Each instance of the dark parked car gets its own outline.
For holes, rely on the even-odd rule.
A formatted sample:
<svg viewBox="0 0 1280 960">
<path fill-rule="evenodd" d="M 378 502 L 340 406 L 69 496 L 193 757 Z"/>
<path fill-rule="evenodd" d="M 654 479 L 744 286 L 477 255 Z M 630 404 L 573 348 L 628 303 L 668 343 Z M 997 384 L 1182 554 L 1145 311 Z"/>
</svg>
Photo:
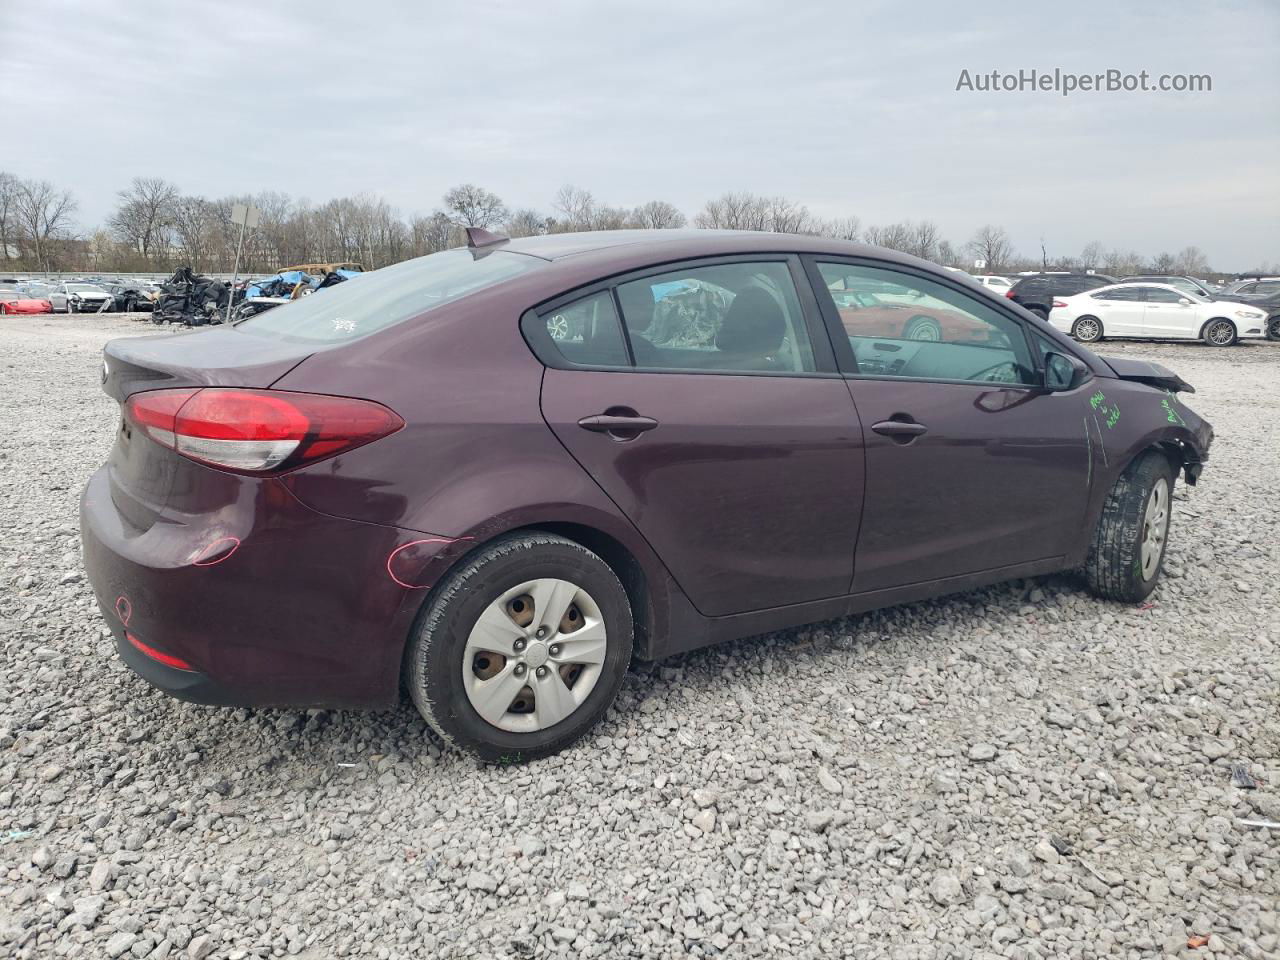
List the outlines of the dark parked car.
<svg viewBox="0 0 1280 960">
<path fill-rule="evenodd" d="M 1046 320 L 1053 306 L 1054 298 L 1071 296 L 1117 282 L 1113 277 L 1100 274 L 1040 273 L 1021 277 L 1005 296 Z"/>
<path fill-rule="evenodd" d="M 1145 275 L 1121 278 L 1118 283 L 1137 283 L 1148 284 L 1153 283 L 1171 285 L 1185 292 L 1192 293 L 1211 300 L 1216 298 L 1214 293 L 1201 283 L 1189 277 L 1169 275 Z"/>
<path fill-rule="evenodd" d="M 103 285 L 105 290 L 113 296 L 113 304 L 111 309 L 117 312 L 152 312 L 155 306 L 156 289 L 142 284 L 118 284 L 108 283 Z"/>
<path fill-rule="evenodd" d="M 106 346 L 102 385 L 123 411 L 109 461 L 89 480 L 80 506 L 86 568 L 122 658 L 139 674 L 175 696 L 206 703 L 387 707 L 405 686 L 427 721 L 449 742 L 491 762 L 517 762 L 557 751 L 590 729 L 612 702 L 633 656 L 652 660 L 720 641 L 1023 577 L 1079 568 L 1098 597 L 1133 603 L 1149 595 L 1161 571 L 1176 476 L 1196 482 L 1212 441 L 1212 428 L 1177 399 L 1190 386 L 1149 361 L 1105 360 L 985 290 L 915 258 L 849 242 L 776 234 L 668 230 L 566 234 L 506 241 L 473 229 L 472 245 L 388 267 L 241 322 L 182 335 L 115 340 Z M 847 331 L 837 300 L 862 290 L 950 314 L 934 339 Z"/>
</svg>

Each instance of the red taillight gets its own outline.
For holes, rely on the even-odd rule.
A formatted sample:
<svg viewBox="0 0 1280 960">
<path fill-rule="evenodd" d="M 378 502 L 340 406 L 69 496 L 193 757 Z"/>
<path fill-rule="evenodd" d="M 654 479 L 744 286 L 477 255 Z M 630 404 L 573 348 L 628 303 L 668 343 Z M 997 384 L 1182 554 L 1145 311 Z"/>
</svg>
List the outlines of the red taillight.
<svg viewBox="0 0 1280 960">
<path fill-rule="evenodd" d="M 372 401 L 323 395 L 248 389 L 206 388 L 149 391 L 131 396 L 126 405 L 126 417 L 156 441 L 189 458 L 218 467 L 247 473 L 266 473 L 289 469 L 353 449 L 399 430 L 405 422 L 390 409 Z"/>
<path fill-rule="evenodd" d="M 1010 299 L 1014 298 L 1014 290 L 1015 289 L 1011 288 L 1006 292 L 1005 296 Z"/>
<path fill-rule="evenodd" d="M 1059 300 L 1052 301 L 1052 308 L 1063 308 L 1069 306 L 1066 302 Z"/>
<path fill-rule="evenodd" d="M 188 662 L 180 658 L 163 652 L 145 643 L 132 634 L 126 632 L 126 638 L 130 644 L 152 660 L 173 668 L 186 671 L 194 671 L 194 667 Z"/>
</svg>

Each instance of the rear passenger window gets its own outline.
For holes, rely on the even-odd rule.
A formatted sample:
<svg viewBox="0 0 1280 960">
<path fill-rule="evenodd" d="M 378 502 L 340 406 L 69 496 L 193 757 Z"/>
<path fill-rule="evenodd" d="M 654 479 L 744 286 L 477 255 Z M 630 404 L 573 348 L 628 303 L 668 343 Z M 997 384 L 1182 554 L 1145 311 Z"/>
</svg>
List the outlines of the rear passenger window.
<svg viewBox="0 0 1280 960">
<path fill-rule="evenodd" d="M 580 365 L 607 366 L 625 366 L 629 363 L 612 297 L 607 290 L 559 308 L 542 316 L 541 320 L 556 349 L 567 362 Z"/>
<path fill-rule="evenodd" d="M 637 368 L 790 373 L 815 371 L 813 354 L 789 268 L 785 262 L 737 263 L 681 269 L 619 285 L 617 291 Z"/>
</svg>

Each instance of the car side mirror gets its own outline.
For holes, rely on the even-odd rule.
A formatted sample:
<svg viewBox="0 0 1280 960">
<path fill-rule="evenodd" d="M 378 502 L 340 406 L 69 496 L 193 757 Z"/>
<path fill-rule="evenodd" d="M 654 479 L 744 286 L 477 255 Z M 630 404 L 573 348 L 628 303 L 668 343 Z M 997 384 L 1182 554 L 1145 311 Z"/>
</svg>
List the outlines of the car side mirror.
<svg viewBox="0 0 1280 960">
<path fill-rule="evenodd" d="M 1082 383 L 1088 378 L 1089 368 L 1078 357 L 1053 352 L 1045 354 L 1045 387 L 1052 392 L 1070 391 Z"/>
</svg>

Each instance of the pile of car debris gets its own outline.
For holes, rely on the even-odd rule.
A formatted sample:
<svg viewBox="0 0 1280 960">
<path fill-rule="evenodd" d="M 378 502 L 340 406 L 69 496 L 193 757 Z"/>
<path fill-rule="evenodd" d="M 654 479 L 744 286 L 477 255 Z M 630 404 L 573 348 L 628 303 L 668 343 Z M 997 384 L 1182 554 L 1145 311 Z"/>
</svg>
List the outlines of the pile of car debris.
<svg viewBox="0 0 1280 960">
<path fill-rule="evenodd" d="M 163 286 L 152 313 L 153 323 L 178 323 L 188 326 L 199 326 L 221 322 L 230 296 L 230 287 L 222 281 L 195 274 L 188 265 L 178 269 Z"/>
<path fill-rule="evenodd" d="M 253 282 L 244 289 L 242 299 L 237 299 L 233 319 L 243 319 L 358 276 L 362 271 L 358 269 L 350 269 L 350 265 L 325 264 L 284 270 L 271 277 Z"/>
</svg>

